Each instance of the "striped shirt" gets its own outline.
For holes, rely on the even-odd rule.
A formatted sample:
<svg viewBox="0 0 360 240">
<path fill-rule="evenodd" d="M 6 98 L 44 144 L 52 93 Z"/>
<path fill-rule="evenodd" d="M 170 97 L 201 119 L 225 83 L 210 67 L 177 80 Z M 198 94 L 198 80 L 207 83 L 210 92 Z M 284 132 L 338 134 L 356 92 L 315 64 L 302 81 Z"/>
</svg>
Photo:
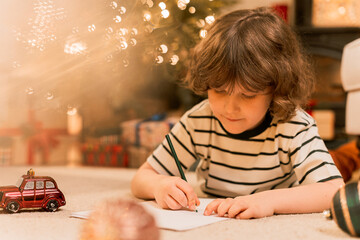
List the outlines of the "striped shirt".
<svg viewBox="0 0 360 240">
<path fill-rule="evenodd" d="M 310 183 L 322 182 L 341 177 L 323 141 L 320 137 L 314 119 L 304 111 L 299 109 L 291 120 L 286 122 L 277 120 L 268 113 L 262 123 L 254 129 L 246 131 L 240 134 L 232 134 L 226 131 L 211 110 L 208 100 L 204 100 L 185 113 L 180 120 L 171 130 L 170 135 L 183 169 L 187 170 L 194 164 L 198 162 L 196 171 L 199 178 L 203 182 L 202 189 L 205 193 L 221 196 L 230 197 L 252 194 L 261 191 L 279 188 L 287 188 Z M 164 140 L 146 160 L 159 174 L 180 176 L 166 140 Z"/>
</svg>

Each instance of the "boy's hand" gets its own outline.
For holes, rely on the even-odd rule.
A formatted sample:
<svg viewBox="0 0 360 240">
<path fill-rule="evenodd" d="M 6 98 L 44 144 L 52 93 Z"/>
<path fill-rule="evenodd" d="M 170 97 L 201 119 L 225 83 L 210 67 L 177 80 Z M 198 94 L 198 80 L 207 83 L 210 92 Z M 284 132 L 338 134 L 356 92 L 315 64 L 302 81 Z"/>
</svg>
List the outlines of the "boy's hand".
<svg viewBox="0 0 360 240">
<path fill-rule="evenodd" d="M 167 208 L 175 210 L 183 208 L 188 208 L 191 210 L 195 210 L 197 205 L 201 204 L 199 200 L 191 185 L 179 177 L 173 177 L 165 176 L 160 179 L 160 181 L 156 183 L 156 187 L 154 192 L 154 196 L 156 201 L 159 205 L 159 206 L 163 208 Z"/>
<path fill-rule="evenodd" d="M 211 215 L 213 211 L 222 217 L 226 215 L 230 218 L 245 219 L 256 218 L 260 218 L 273 215 L 274 213 L 274 209 L 271 204 L 271 199 L 265 199 L 263 194 L 255 194 L 254 195 L 242 196 L 234 198 L 221 199 L 217 199 L 208 204 L 205 210 L 204 215 Z"/>
</svg>

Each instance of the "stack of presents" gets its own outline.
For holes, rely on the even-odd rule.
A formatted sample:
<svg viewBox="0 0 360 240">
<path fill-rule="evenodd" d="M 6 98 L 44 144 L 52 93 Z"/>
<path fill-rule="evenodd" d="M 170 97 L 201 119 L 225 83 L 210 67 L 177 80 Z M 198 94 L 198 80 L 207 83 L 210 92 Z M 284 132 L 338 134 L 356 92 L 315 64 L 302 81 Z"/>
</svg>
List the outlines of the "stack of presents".
<svg viewBox="0 0 360 240">
<path fill-rule="evenodd" d="M 179 117 L 169 117 L 165 114 L 158 114 L 146 119 L 136 119 L 122 122 L 119 127 L 119 131 L 114 134 L 105 134 L 97 138 L 97 141 L 91 143 L 87 142 L 82 145 L 83 161 L 84 165 L 114 166 L 136 168 L 146 161 L 147 158 L 152 152 L 163 140 L 165 136 L 179 119 Z"/>
<path fill-rule="evenodd" d="M 81 148 L 83 163 L 84 165 L 99 166 L 122 166 L 126 167 L 128 164 L 128 160 L 126 152 L 123 146 L 120 141 L 120 135 L 116 133 L 112 134 L 108 134 L 98 137 L 93 137 L 89 139 L 82 144 Z"/>
</svg>

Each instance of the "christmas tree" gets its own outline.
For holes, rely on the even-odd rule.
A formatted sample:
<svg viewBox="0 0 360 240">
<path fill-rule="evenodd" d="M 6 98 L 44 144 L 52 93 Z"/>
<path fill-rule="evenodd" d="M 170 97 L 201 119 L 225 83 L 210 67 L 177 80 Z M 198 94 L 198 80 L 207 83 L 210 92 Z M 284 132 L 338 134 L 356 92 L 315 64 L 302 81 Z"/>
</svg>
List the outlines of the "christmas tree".
<svg viewBox="0 0 360 240">
<path fill-rule="evenodd" d="M 110 5 L 115 15 L 117 12 L 124 13 L 124 17 L 117 15 L 114 19 L 119 22 L 115 32 L 110 30 L 112 36 L 108 36 L 109 41 L 113 43 L 118 42 L 118 51 L 112 51 L 108 58 L 115 66 L 115 71 L 122 69 L 119 74 L 128 78 L 131 82 L 135 82 L 135 87 L 131 90 L 132 94 L 136 94 L 148 99 L 159 98 L 162 100 L 167 99 L 169 103 L 175 103 L 175 105 L 165 106 L 170 108 L 175 107 L 179 97 L 177 94 L 189 94 L 176 86 L 176 82 L 183 77 L 186 71 L 186 66 L 190 51 L 200 39 L 206 37 L 206 27 L 212 23 L 222 7 L 230 3 L 230 1 L 206 0 L 196 0 L 161 1 L 144 0 L 140 1 L 122 1 L 121 5 L 111 0 Z M 114 90 L 113 105 L 118 106 L 124 104 L 124 100 L 121 96 L 122 89 L 128 87 L 128 82 L 118 82 L 118 93 Z M 192 99 L 185 99 L 190 95 L 182 95 L 181 99 L 186 108 L 192 105 Z M 127 9 L 130 9 L 129 14 L 126 14 Z M 144 70 L 139 73 L 138 69 Z M 137 87 L 140 85 L 144 87 Z"/>
<path fill-rule="evenodd" d="M 33 101 L 36 108 L 55 106 L 70 113 L 76 108 L 88 119 L 93 118 L 95 122 L 105 124 L 119 121 L 134 117 L 145 117 L 150 114 L 177 107 L 181 104 L 188 105 L 192 97 L 179 97 L 179 88 L 176 83 L 184 76 L 190 51 L 201 38 L 206 37 L 206 27 L 214 21 L 224 6 L 232 4 L 233 0 L 108 0 L 104 1 L 92 0 L 87 1 L 33 0 L 22 4 L 24 9 L 32 7 L 32 11 L 19 13 L 13 28 L 18 47 L 12 58 L 12 76 L 29 96 L 38 99 Z M 165 106 L 155 107 L 161 101 Z M 94 110 L 102 110 L 97 114 L 93 114 Z M 12 4 L 16 5 L 16 0 Z"/>
</svg>

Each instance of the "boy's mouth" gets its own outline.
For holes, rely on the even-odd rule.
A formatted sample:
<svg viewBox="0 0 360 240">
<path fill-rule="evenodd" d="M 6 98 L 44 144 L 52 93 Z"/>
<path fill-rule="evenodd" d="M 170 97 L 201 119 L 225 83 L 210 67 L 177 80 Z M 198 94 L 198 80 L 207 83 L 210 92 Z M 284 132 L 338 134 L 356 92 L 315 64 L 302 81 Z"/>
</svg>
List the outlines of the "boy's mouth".
<svg viewBox="0 0 360 240">
<path fill-rule="evenodd" d="M 235 122 L 240 121 L 243 119 L 241 118 L 229 118 L 224 116 L 225 119 L 231 122 Z"/>
</svg>

